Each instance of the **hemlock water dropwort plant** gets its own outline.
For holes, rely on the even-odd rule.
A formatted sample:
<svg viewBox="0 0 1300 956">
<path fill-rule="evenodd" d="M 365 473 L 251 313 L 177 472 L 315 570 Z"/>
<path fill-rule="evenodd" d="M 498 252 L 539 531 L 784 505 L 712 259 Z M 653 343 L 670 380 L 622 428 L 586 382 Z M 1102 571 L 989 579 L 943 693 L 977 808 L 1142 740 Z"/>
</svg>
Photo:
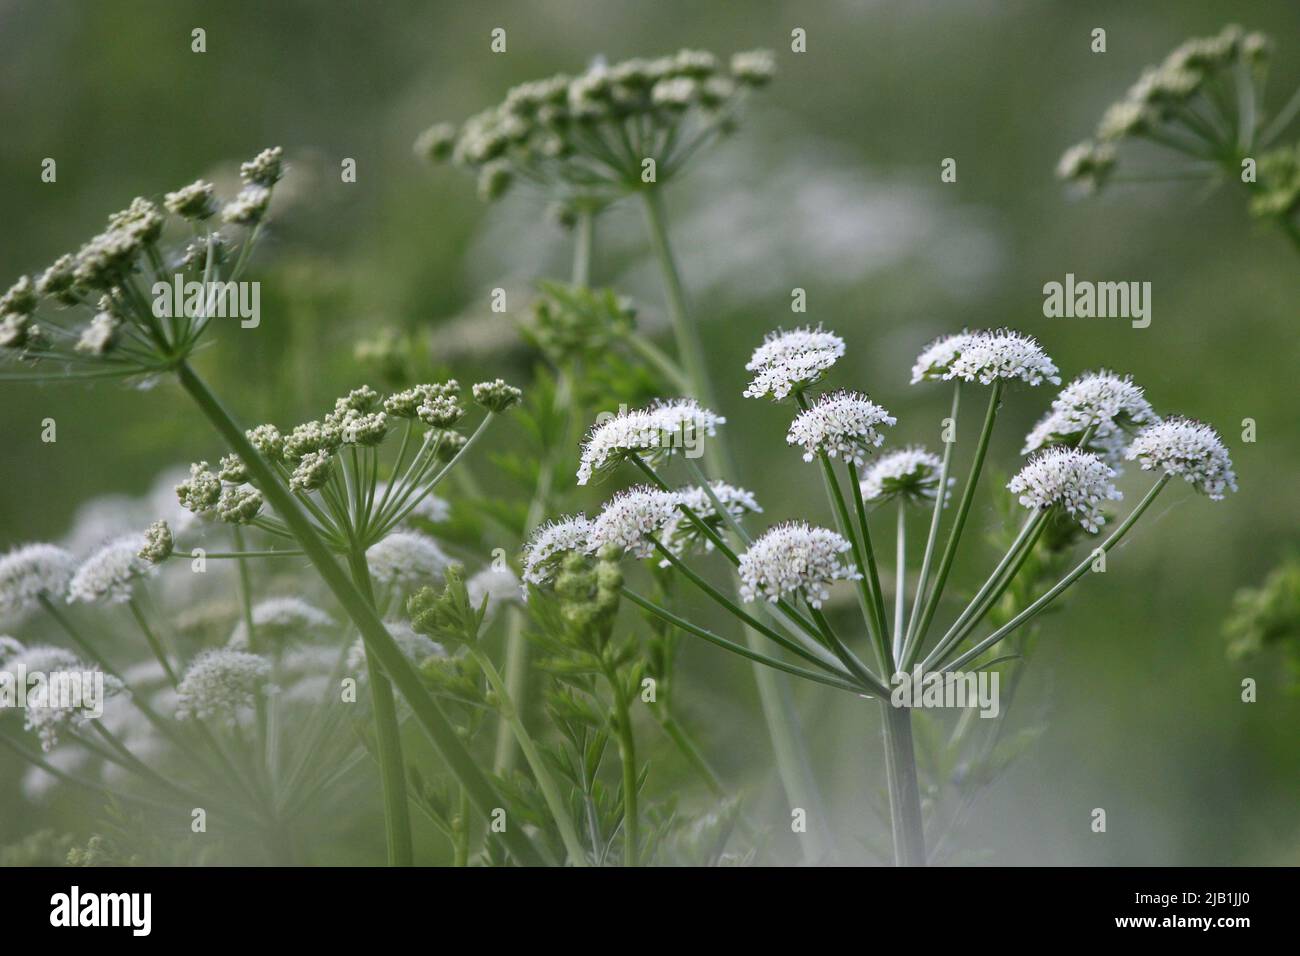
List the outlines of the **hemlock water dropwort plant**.
<svg viewBox="0 0 1300 956">
<path fill-rule="evenodd" d="M 1266 88 L 1274 47 L 1271 37 L 1230 24 L 1214 36 L 1189 39 L 1168 54 L 1160 64 L 1146 68 L 1124 96 L 1105 111 L 1092 138 L 1070 147 L 1061 157 L 1056 172 L 1061 179 L 1094 193 L 1113 183 L 1186 180 L 1215 184 L 1234 179 L 1248 190 L 1251 215 L 1277 224 L 1300 252 L 1300 143 L 1278 143 L 1300 111 L 1300 88 L 1271 115 L 1266 108 Z M 1126 154 L 1145 144 L 1161 162 L 1145 168 Z M 1182 157 L 1183 162 L 1169 162 L 1169 155 Z"/>
<path fill-rule="evenodd" d="M 393 685 L 480 815 L 489 817 L 502 801 L 383 622 L 369 578 L 364 544 L 377 542 L 413 511 L 472 442 L 453 428 L 464 410 L 448 386 L 432 386 L 389 397 L 394 407 L 379 408 L 365 389 L 347 397 L 325 418 L 282 435 L 272 429 L 244 430 L 189 363 L 215 315 L 208 289 L 240 280 L 266 223 L 273 190 L 286 171 L 281 149 L 267 149 L 240 168 L 244 188 L 217 213 L 212 189 L 200 182 L 165 196 L 161 204 L 139 197 L 78 251 L 61 257 L 35 280 L 23 276 L 1 300 L 0 346 L 12 379 L 122 378 L 149 381 L 172 375 L 227 444 L 230 454 L 216 467 L 198 462 L 178 492 L 185 507 L 242 527 L 249 526 L 294 546 L 273 553 L 297 552 L 308 559 L 363 638 L 369 654 L 373 706 L 384 789 L 390 863 L 412 862 L 410 827 Z M 381 476 L 374 448 L 389 435 L 390 418 L 420 423 L 428 429 L 407 458 L 404 472 Z M 154 309 L 141 283 L 168 283 L 169 271 L 200 282 L 191 308 Z M 474 386 L 474 398 L 487 412 L 483 425 L 518 400 L 518 392 L 499 380 Z M 501 834 L 502 849 L 518 863 L 543 861 L 522 827 L 511 827 Z M 264 554 L 244 552 L 239 531 L 231 554 L 241 565 L 241 590 L 248 607 L 249 577 L 246 562 Z M 11 598 L 25 607 L 34 600 L 54 608 L 41 591 L 18 591 Z M 166 228 L 174 223 L 189 235 L 172 244 Z M 89 314 L 85 326 L 68 325 L 66 314 Z M 382 476 L 391 485 L 377 504 L 374 493 Z M 19 573 L 25 588 L 45 588 Z M 400 428 L 409 439 L 416 426 Z"/>
<path fill-rule="evenodd" d="M 726 486 L 731 503 L 687 461 L 694 484 L 674 485 L 653 430 L 625 424 L 653 420 L 655 406 L 594 427 L 582 447 L 582 475 L 597 461 L 606 473 L 623 464 L 644 483 L 616 493 L 594 520 L 575 515 L 542 527 L 525 551 L 525 578 L 540 592 L 563 590 L 566 568 L 586 561 L 661 564 L 768 642 L 758 651 L 695 623 L 671 601 L 647 596 L 628 571 L 607 571 L 608 586 L 651 618 L 777 671 L 881 702 L 895 862 L 902 866 L 927 863 L 927 839 L 950 831 L 924 819 L 913 722 L 920 694 L 899 706 L 890 697 L 899 676 L 936 674 L 951 681 L 965 668 L 997 668 L 1006 662 L 994 656 L 1002 643 L 1027 625 L 1123 539 L 1171 479 L 1179 477 L 1214 500 L 1237 487 L 1227 449 L 1211 427 L 1177 417 L 1158 419 L 1138 385 L 1107 371 L 1082 376 L 1063 388 L 1024 446 L 1031 456 L 1006 486 L 1027 513 L 1003 555 L 981 586 L 942 633 L 931 633 L 982 475 L 999 408 L 1019 390 L 1061 383 L 1057 367 L 1033 338 L 1011 330 L 967 331 L 932 342 L 914 364 L 912 382 L 953 381 L 952 428 L 964 390 L 987 389 L 988 405 L 955 506 L 949 506 L 955 441 L 946 441 L 942 457 L 915 447 L 879 453 L 896 419 L 864 394 L 845 389 L 813 392 L 845 350 L 843 340 L 825 329 L 770 333 L 747 367 L 756 377 L 746 396 L 792 399 L 796 411 L 786 440 L 820 471 L 835 520 L 834 529 L 787 517 L 760 534 L 750 530 L 752 496 Z M 872 517 L 896 504 L 898 533 L 892 623 L 871 531 Z M 1114 483 L 1121 458 L 1157 476 L 1137 505 L 1103 538 L 1107 506 L 1123 498 Z M 1030 597 L 1017 592 L 1027 579 L 1042 580 L 1047 560 L 1088 535 L 1100 540 L 1081 561 Z M 929 508 L 931 516 L 914 589 L 907 597 L 906 509 Z M 853 589 L 862 617 L 847 633 L 834 625 L 824 610 L 835 590 Z M 739 583 L 734 597 L 708 581 L 697 565 L 710 552 L 733 566 Z M 673 544 L 685 524 L 710 549 Z M 978 630 L 987 617 L 1002 622 L 981 637 Z M 963 717 L 954 740 L 966 739 L 970 722 Z M 724 424 L 700 408 L 695 418 Z"/>
</svg>

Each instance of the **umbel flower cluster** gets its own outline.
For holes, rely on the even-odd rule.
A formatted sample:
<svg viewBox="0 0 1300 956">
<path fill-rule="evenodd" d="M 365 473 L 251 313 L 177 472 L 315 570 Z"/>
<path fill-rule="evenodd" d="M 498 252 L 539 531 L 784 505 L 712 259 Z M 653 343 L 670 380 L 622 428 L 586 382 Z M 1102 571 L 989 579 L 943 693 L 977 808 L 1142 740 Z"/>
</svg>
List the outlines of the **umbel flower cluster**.
<svg viewBox="0 0 1300 956">
<path fill-rule="evenodd" d="M 599 60 L 578 76 L 559 75 L 513 87 L 502 102 L 467 120 L 459 128 L 443 122 L 427 130 L 416 143 L 417 153 L 434 161 L 448 160 L 477 173 L 479 194 L 485 201 L 499 199 L 516 182 L 537 186 L 550 196 L 598 205 L 642 186 L 645 160 L 655 161 L 655 181 L 667 181 L 694 153 L 731 128 L 745 93 L 768 83 L 776 68 L 772 53 L 760 50 L 735 54 L 726 67 L 707 51 L 683 50 L 675 55 L 653 59 L 632 59 L 611 65 Z"/>
<path fill-rule="evenodd" d="M 369 549 L 374 573 L 381 582 L 392 583 L 415 573 L 439 577 L 449 562 L 436 545 L 413 534 L 389 536 L 412 517 L 439 510 L 432 490 L 494 417 L 519 402 L 521 391 L 499 380 L 473 385 L 472 399 L 488 413 L 468 438 L 459 428 L 466 414 L 458 382 L 421 384 L 384 396 L 364 384 L 338 399 L 328 414 L 285 431 L 270 423 L 247 430 L 246 437 L 305 506 L 325 540 L 341 551 L 351 548 Z M 190 465 L 190 476 L 175 488 L 184 509 L 237 525 L 249 525 L 291 542 L 295 536 L 279 517 L 267 510 L 263 493 L 238 454 L 224 456 L 215 468 L 205 460 Z M 382 449 L 396 445 L 395 457 L 387 458 Z M 381 465 L 390 477 L 380 480 Z"/>
<path fill-rule="evenodd" d="M 104 229 L 75 251 L 61 256 L 37 277 L 22 276 L 0 299 L 0 359 L 22 367 L 9 377 L 108 377 L 149 376 L 170 370 L 192 352 L 210 321 L 217 315 L 227 315 L 226 298 L 213 292 L 213 283 L 238 281 L 265 220 L 275 184 L 283 174 L 282 150 L 271 147 L 240 167 L 243 189 L 224 204 L 218 204 L 213 185 L 200 180 L 156 200 L 138 196 L 127 208 L 110 216 Z M 189 283 L 203 283 L 179 308 L 159 308 L 151 291 L 159 283 L 171 288 L 179 276 L 182 289 Z M 181 227 L 185 245 L 167 245 L 168 226 Z"/>
<path fill-rule="evenodd" d="M 1061 390 L 1023 445 L 1031 455 L 1005 486 L 1027 513 L 1005 556 L 941 635 L 930 634 L 975 496 L 999 408 L 1014 391 L 1061 383 L 1058 367 L 1033 337 L 1008 329 L 962 331 L 931 342 L 914 362 L 912 382 L 953 382 L 953 428 L 962 391 L 987 390 L 988 408 L 955 509 L 949 507 L 954 442 L 939 455 L 913 444 L 892 451 L 883 447 L 897 419 L 862 393 L 846 389 L 813 392 L 845 353 L 844 339 L 820 327 L 773 331 L 752 354 L 745 397 L 792 401 L 795 409 L 785 440 L 821 473 L 835 522 L 831 529 L 792 515 L 753 535 L 744 525 L 760 512 L 751 494 L 706 477 L 694 458 L 666 451 L 659 405 L 623 413 L 592 428 L 581 447 L 579 481 L 629 465 L 643 482 L 613 494 L 593 520 L 577 514 L 540 527 L 524 550 L 524 580 L 537 591 L 561 594 L 568 569 L 598 556 L 602 562 L 651 560 L 700 591 L 766 644 L 737 643 L 639 591 L 630 577 L 617 577 L 619 595 L 657 620 L 771 668 L 884 702 L 892 810 L 900 862 L 925 860 L 911 732 L 898 726 L 911 718 L 890 706 L 890 677 L 898 672 L 955 670 L 985 656 L 1088 572 L 1096 552 L 1113 549 L 1173 477 L 1182 477 L 1196 490 L 1214 499 L 1236 485 L 1228 452 L 1212 428 L 1179 418 L 1160 419 L 1132 380 L 1105 370 L 1081 375 Z M 1047 548 L 1066 549 L 1083 534 L 1098 534 L 1108 522 L 1106 509 L 1121 500 L 1116 464 L 1127 458 L 1158 478 L 1124 520 L 1055 585 L 1025 599 L 1013 618 L 980 639 L 975 632 L 1012 585 L 1051 522 Z M 891 615 L 870 528 L 875 514 L 896 505 L 897 547 Z M 908 595 L 906 511 L 927 508 L 932 516 L 914 592 Z M 862 618 L 859 633 L 841 633 L 824 612 L 838 588 L 855 592 Z M 693 566 L 705 555 L 719 555 L 733 568 L 735 596 L 728 596 Z M 697 433 L 709 441 L 725 421 L 696 404 L 678 402 Z M 674 486 L 667 473 L 677 460 L 692 474 L 690 482 Z M 952 511 L 945 545 L 938 547 L 946 510 Z"/>
<path fill-rule="evenodd" d="M 1154 169 L 1133 168 L 1130 177 L 1133 181 L 1167 179 L 1237 180 L 1250 190 L 1249 209 L 1255 216 L 1276 221 L 1300 245 L 1295 215 L 1300 211 L 1300 143 L 1277 144 L 1300 109 L 1300 91 L 1272 115 L 1265 108 L 1265 89 L 1274 45 L 1268 36 L 1232 25 L 1213 36 L 1189 39 L 1171 52 L 1160 64 L 1146 68 L 1124 96 L 1106 109 L 1092 138 L 1068 148 L 1056 167 L 1059 178 L 1093 192 L 1124 175 L 1132 160 L 1121 161 L 1121 147 L 1135 142 L 1183 156 L 1189 163 L 1181 169 L 1165 161 Z"/>
</svg>

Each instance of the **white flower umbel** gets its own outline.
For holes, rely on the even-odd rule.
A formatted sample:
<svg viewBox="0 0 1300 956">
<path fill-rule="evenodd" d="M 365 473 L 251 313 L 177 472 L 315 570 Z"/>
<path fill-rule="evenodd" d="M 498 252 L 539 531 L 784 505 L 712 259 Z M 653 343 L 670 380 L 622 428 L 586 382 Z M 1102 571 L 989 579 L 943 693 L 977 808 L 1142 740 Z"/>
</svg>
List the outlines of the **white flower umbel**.
<svg viewBox="0 0 1300 956">
<path fill-rule="evenodd" d="M 271 681 L 272 664 L 266 657 L 230 649 L 217 649 L 203 652 L 188 667 L 178 687 L 176 717 L 182 720 L 192 719 L 207 720 L 234 724 L 243 713 L 251 710 L 259 696 L 273 694 L 276 688 Z"/>
<path fill-rule="evenodd" d="M 445 648 L 428 637 L 414 631 L 408 622 L 397 620 L 386 620 L 385 626 L 405 657 L 414 664 L 418 665 L 431 657 L 447 657 Z M 350 672 L 364 679 L 368 674 L 364 642 L 358 638 L 349 649 L 346 665 Z"/>
<path fill-rule="evenodd" d="M 665 525 L 660 536 L 663 544 L 676 555 L 681 556 L 694 551 L 711 552 L 714 547 L 713 541 L 679 508 Z M 761 513 L 762 509 L 751 492 L 720 481 L 710 482 L 710 488 L 722 508 L 734 518 L 738 519 L 749 513 Z M 726 521 L 724 515 L 718 513 L 708 492 L 701 486 L 691 486 L 678 490 L 679 503 L 688 508 L 707 525 L 720 531 Z M 666 558 L 660 562 L 661 567 L 672 564 Z"/>
<path fill-rule="evenodd" d="M 837 532 L 799 522 L 791 522 L 774 527 L 753 542 L 747 551 L 740 556 L 738 572 L 742 582 L 740 593 L 743 600 L 751 602 L 760 597 L 772 603 L 801 591 L 812 608 L 818 608 L 828 598 L 830 585 L 837 580 L 857 580 L 861 575 L 840 560 L 840 555 L 851 550 L 851 544 Z"/>
<path fill-rule="evenodd" d="M 690 451 L 697 447 L 701 438 L 715 435 L 717 425 L 725 423 L 725 419 L 690 399 L 658 403 L 646 409 L 624 410 L 594 424 L 583 444 L 577 476 L 578 484 L 587 484 L 594 476 L 612 469 L 628 457 L 635 454 L 653 462 L 677 450 Z"/>
<path fill-rule="evenodd" d="M 590 548 L 591 521 L 582 513 L 546 523 L 534 532 L 523 553 L 523 580 L 539 588 L 552 582 L 559 560 L 566 554 L 574 551 L 586 553 Z"/>
<path fill-rule="evenodd" d="M 995 331 L 978 333 L 961 343 L 961 351 L 952 360 L 943 378 L 990 384 L 997 380 L 1019 380 L 1034 387 L 1045 381 L 1059 385 L 1058 369 L 1034 338 L 1008 329 L 1000 329 Z"/>
<path fill-rule="evenodd" d="M 653 545 L 646 538 L 650 535 L 659 535 L 677 513 L 677 507 L 680 497 L 677 493 L 664 491 L 645 484 L 621 491 L 611 499 L 592 523 L 589 539 L 589 549 L 594 552 L 606 546 L 615 547 L 638 558 L 648 558 L 655 553 Z"/>
<path fill-rule="evenodd" d="M 477 572 L 466 581 L 466 589 L 470 605 L 476 609 L 482 606 L 486 598 L 486 614 L 491 618 L 503 604 L 519 602 L 522 594 L 522 585 L 518 577 L 507 567 L 497 568 L 490 566 Z"/>
<path fill-rule="evenodd" d="M 371 574 L 377 584 L 394 586 L 402 590 L 408 590 L 425 585 L 435 585 L 441 583 L 445 571 L 455 563 L 432 537 L 415 531 L 398 531 L 367 549 L 366 556 Z"/>
<path fill-rule="evenodd" d="M 95 712 L 102 716 L 102 706 L 107 699 L 124 693 L 125 687 L 121 681 L 93 666 L 77 661 L 66 663 L 57 670 L 65 676 L 58 678 L 50 677 L 53 672 L 45 671 L 47 678 L 29 691 L 26 701 L 24 727 L 38 736 L 43 751 L 48 752 L 58 744 L 61 734 L 70 729 L 78 728 L 89 719 L 97 719 Z M 94 684 L 102 688 L 102 697 L 93 698 L 86 695 L 99 693 Z"/>
<path fill-rule="evenodd" d="M 1115 472 L 1100 456 L 1064 447 L 1054 447 L 1035 456 L 1008 484 L 1008 489 L 1019 496 L 1019 502 L 1026 507 L 1044 509 L 1060 505 L 1088 531 L 1095 533 L 1105 522 L 1102 510 L 1105 501 L 1123 498 L 1112 482 Z"/>
<path fill-rule="evenodd" d="M 131 599 L 136 582 L 141 578 L 157 571 L 156 566 L 141 558 L 139 554 L 145 543 L 144 535 L 133 534 L 112 541 L 90 556 L 77 570 L 68 586 L 67 603 L 100 603 L 110 605 L 121 604 Z"/>
<path fill-rule="evenodd" d="M 817 328 L 797 328 L 793 330 L 779 330 L 766 334 L 763 344 L 754 351 L 745 369 L 755 374 L 753 379 L 743 393 L 745 397 L 760 398 L 770 395 L 775 400 L 784 400 L 793 390 L 815 384 L 845 353 L 845 343 L 839 336 L 818 326 Z"/>
<path fill-rule="evenodd" d="M 309 640 L 335 625 L 333 618 L 323 610 L 298 597 L 293 596 L 270 597 L 254 604 L 250 612 L 255 633 L 261 638 L 269 638 L 278 645 L 293 640 Z M 248 634 L 246 622 L 240 621 L 235 627 L 227 644 L 228 648 L 240 650 L 248 649 Z"/>
<path fill-rule="evenodd" d="M 879 504 L 899 497 L 908 503 L 929 504 L 934 502 L 937 492 L 942 464 L 940 457 L 919 447 L 907 447 L 881 456 L 866 470 L 860 483 L 861 492 L 865 502 Z M 956 481 L 952 478 L 948 479 L 950 485 Z"/>
<path fill-rule="evenodd" d="M 0 558 L 0 619 L 18 619 L 24 617 L 39 605 L 39 600 L 43 595 L 53 601 L 59 601 L 64 597 L 69 583 L 77 568 L 76 560 L 71 553 L 62 548 L 47 543 L 35 543 L 15 548 Z"/>
<path fill-rule="evenodd" d="M 1122 377 L 1106 370 L 1079 376 L 1065 387 L 1052 402 L 1052 408 L 1028 435 L 1022 453 L 1026 454 L 1052 444 L 1075 444 L 1089 427 L 1094 430 L 1087 447 L 1108 457 L 1119 455 L 1126 443 L 1125 432 L 1155 422 L 1158 418 L 1140 388 L 1126 376 Z"/>
<path fill-rule="evenodd" d="M 813 404 L 794 419 L 787 434 L 787 443 L 802 446 L 804 450 L 803 460 L 810 462 L 820 453 L 858 465 L 865 463 L 867 453 L 884 442 L 878 428 L 882 425 L 894 425 L 897 421 L 883 407 L 872 402 L 864 394 L 842 390 L 820 396 Z"/>
<path fill-rule="evenodd" d="M 1217 432 L 1206 424 L 1182 417 L 1170 417 L 1141 431 L 1134 439 L 1127 452 L 1127 459 L 1138 461 L 1143 470 L 1162 470 L 1169 475 L 1180 476 L 1202 493 L 1215 500 L 1223 499 L 1227 490 L 1237 491 L 1236 478 L 1228 452 Z"/>
<path fill-rule="evenodd" d="M 938 338 L 925 347 L 918 357 L 912 369 L 911 383 L 916 384 L 922 381 L 944 379 L 948 378 L 952 363 L 960 354 L 977 333 L 972 333 L 964 330 L 963 332 Z"/>
</svg>

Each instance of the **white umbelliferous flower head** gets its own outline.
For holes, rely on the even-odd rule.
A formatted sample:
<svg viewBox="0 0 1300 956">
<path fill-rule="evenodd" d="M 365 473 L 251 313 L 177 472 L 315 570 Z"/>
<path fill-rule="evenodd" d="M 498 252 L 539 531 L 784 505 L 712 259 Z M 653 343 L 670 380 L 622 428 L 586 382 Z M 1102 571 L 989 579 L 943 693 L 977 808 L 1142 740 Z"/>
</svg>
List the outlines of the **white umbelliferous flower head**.
<svg viewBox="0 0 1300 956">
<path fill-rule="evenodd" d="M 845 342 L 838 336 L 819 327 L 815 329 L 805 327 L 788 331 L 778 330 L 767 334 L 762 345 L 755 350 L 746 366 L 747 370 L 754 373 L 753 379 L 743 393 L 745 397 L 760 398 L 770 394 L 774 400 L 783 400 L 793 391 L 813 384 L 845 354 Z"/>
<path fill-rule="evenodd" d="M 389 585 L 405 590 L 441 582 L 445 571 L 455 563 L 432 537 L 415 531 L 397 531 L 367 549 L 366 556 L 371 574 L 377 583 Z"/>
<path fill-rule="evenodd" d="M 254 631 L 260 641 L 267 641 L 273 645 L 281 646 L 289 642 L 299 640 L 309 640 L 321 631 L 333 627 L 335 622 L 326 612 L 302 599 L 294 596 L 283 596 L 264 599 L 254 604 L 251 610 Z M 233 630 L 226 646 L 234 650 L 246 650 L 248 646 L 248 634 L 247 623 L 241 620 Z"/>
<path fill-rule="evenodd" d="M 679 508 L 663 529 L 661 540 L 670 551 L 679 556 L 698 550 L 709 552 L 714 548 L 713 541 Z M 762 509 L 751 492 L 720 481 L 714 481 L 709 484 L 714 496 L 725 511 L 738 520 L 748 513 L 761 513 Z M 725 525 L 725 517 L 715 507 L 712 499 L 703 487 L 691 486 L 678 491 L 679 504 L 688 508 L 707 525 L 715 531 L 720 531 Z M 671 563 L 665 558 L 659 563 L 666 567 Z"/>
<path fill-rule="evenodd" d="M 552 581 L 563 556 L 571 552 L 587 552 L 590 548 L 591 523 L 582 513 L 547 523 L 536 530 L 523 550 L 523 581 L 538 587 L 543 587 Z"/>
<path fill-rule="evenodd" d="M 925 380 L 948 379 L 952 363 L 961 354 L 968 342 L 972 340 L 976 333 L 963 332 L 938 338 L 926 346 L 917 358 L 912 370 L 911 384 L 916 384 Z"/>
<path fill-rule="evenodd" d="M 1105 523 L 1102 508 L 1107 500 L 1119 500 L 1122 496 L 1112 483 L 1116 473 L 1100 456 L 1064 447 L 1053 447 L 1031 459 L 1008 484 L 1008 489 L 1017 494 L 1022 505 L 1039 510 L 1060 505 L 1087 530 L 1094 533 Z"/>
<path fill-rule="evenodd" d="M 862 466 L 870 450 L 881 445 L 884 439 L 877 428 L 882 425 L 894 425 L 897 421 L 884 408 L 872 402 L 864 394 L 843 390 L 820 396 L 813 404 L 794 419 L 787 434 L 787 443 L 804 447 L 804 460 L 810 462 L 820 453 Z"/>
<path fill-rule="evenodd" d="M 36 543 L 15 548 L 0 558 L 0 618 L 21 618 L 37 607 L 42 596 L 56 602 L 62 599 L 78 566 L 73 555 L 64 549 L 50 544 Z"/>
<path fill-rule="evenodd" d="M 1158 420 L 1142 389 L 1127 378 L 1103 371 L 1081 375 L 1064 388 L 1053 401 L 1051 411 L 1040 420 L 1026 438 L 1023 455 L 1053 444 L 1076 445 L 1088 428 L 1094 431 L 1085 450 L 1096 451 L 1111 461 L 1117 461 L 1126 443 L 1125 433 Z"/>
<path fill-rule="evenodd" d="M 1221 500 L 1228 490 L 1237 491 L 1236 478 L 1228 452 L 1216 431 L 1206 424 L 1182 417 L 1172 417 L 1146 428 L 1135 437 L 1127 452 L 1127 459 L 1138 461 L 1143 470 L 1163 470 L 1166 474 L 1179 476 L 1212 499 Z"/>
<path fill-rule="evenodd" d="M 996 380 L 1019 380 L 1031 385 L 1038 385 L 1045 381 L 1059 385 L 1058 369 L 1034 338 L 1008 329 L 1000 329 L 995 331 L 977 333 L 961 344 L 961 352 L 952 359 L 944 378 L 991 384 Z"/>
<path fill-rule="evenodd" d="M 272 664 L 266 657 L 230 649 L 206 650 L 194 660 L 186 671 L 177 689 L 176 718 L 183 720 L 191 719 L 208 720 L 234 724 L 243 712 L 251 710 L 259 696 L 274 693 L 276 688 L 271 681 Z"/>
<path fill-rule="evenodd" d="M 658 403 L 646 409 L 620 410 L 618 414 L 599 420 L 590 430 L 583 444 L 577 476 L 578 484 L 586 484 L 594 476 L 610 470 L 632 455 L 637 455 L 652 463 L 677 450 L 689 453 L 696 448 L 703 437 L 715 435 L 717 425 L 725 423 L 725 419 L 689 399 Z"/>
<path fill-rule="evenodd" d="M 866 471 L 859 485 L 864 501 L 872 503 L 882 503 L 898 497 L 908 503 L 924 504 L 933 503 L 937 494 L 942 463 L 938 456 L 921 448 L 909 447 L 880 456 Z M 950 478 L 949 485 L 955 480 Z"/>
<path fill-rule="evenodd" d="M 128 535 L 109 543 L 93 554 L 77 569 L 68 586 L 68 603 L 99 603 L 111 605 L 124 603 L 131 599 L 136 581 L 145 575 L 156 571 L 155 566 L 138 555 L 145 544 L 144 535 Z"/>
<path fill-rule="evenodd" d="M 495 614 L 502 604 L 517 602 L 521 599 L 523 587 L 518 577 L 507 567 L 498 568 L 489 566 L 477 572 L 466 581 L 466 588 L 469 604 L 476 609 L 480 607 L 486 598 L 486 612 L 488 616 Z"/>
<path fill-rule="evenodd" d="M 385 620 L 384 625 L 402 653 L 407 659 L 417 666 L 431 657 L 447 657 L 446 650 L 439 644 L 427 636 L 416 632 L 409 623 L 401 620 Z M 359 637 L 349 649 L 346 664 L 348 671 L 363 679 L 369 676 L 364 642 Z"/>
<path fill-rule="evenodd" d="M 791 522 L 775 526 L 753 542 L 747 551 L 740 556 L 738 570 L 742 582 L 740 593 L 743 600 L 750 603 L 761 596 L 772 604 L 787 596 L 801 592 L 812 607 L 817 608 L 828 598 L 830 585 L 838 580 L 856 580 L 861 576 L 839 558 L 853 547 L 850 542 L 834 531 L 800 522 Z"/>
<path fill-rule="evenodd" d="M 655 554 L 654 547 L 647 539 L 649 535 L 659 535 L 677 513 L 679 495 L 647 485 L 641 485 L 620 492 L 607 502 L 602 511 L 592 523 L 589 538 L 589 550 L 594 552 L 606 546 L 612 546 L 639 558 L 646 558 Z"/>
<path fill-rule="evenodd" d="M 125 687 L 119 679 L 94 666 L 75 660 L 67 660 L 58 655 L 63 661 L 62 666 L 43 670 L 44 680 L 28 691 L 26 700 L 24 727 L 38 736 L 43 751 L 49 752 L 58 744 L 61 734 L 66 730 L 79 727 L 87 720 L 102 717 L 105 700 L 125 692 Z"/>
</svg>

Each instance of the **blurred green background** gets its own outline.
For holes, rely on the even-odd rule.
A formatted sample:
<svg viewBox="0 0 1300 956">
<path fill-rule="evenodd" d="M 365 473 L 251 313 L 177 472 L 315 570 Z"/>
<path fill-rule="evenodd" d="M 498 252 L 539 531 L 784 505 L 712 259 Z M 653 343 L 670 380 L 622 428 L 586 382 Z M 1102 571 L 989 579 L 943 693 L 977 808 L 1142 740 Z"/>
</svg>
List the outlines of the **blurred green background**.
<svg viewBox="0 0 1300 956">
<path fill-rule="evenodd" d="M 432 361 L 471 381 L 476 373 L 526 379 L 533 360 L 508 325 L 486 316 L 488 290 L 568 273 L 569 239 L 543 222 L 541 200 L 521 194 L 489 209 L 458 170 L 427 168 L 411 153 L 414 136 L 437 119 L 457 121 L 499 100 L 510 84 L 587 64 L 696 46 L 724 54 L 761 45 L 778 51 L 779 79 L 753 102 L 738 134 L 698 163 L 669 196 L 673 232 L 727 413 L 745 477 L 775 520 L 798 515 L 824 521 L 816 477 L 783 442 L 788 409 L 741 400 L 745 358 L 765 330 L 790 321 L 789 289 L 808 289 L 809 316 L 844 334 L 850 349 L 835 381 L 866 388 L 901 419 L 892 441 L 931 441 L 949 391 L 906 385 L 912 357 L 933 336 L 968 326 L 1009 325 L 1038 336 L 1067 377 L 1100 365 L 1132 373 L 1160 412 L 1179 411 L 1217 425 L 1232 448 L 1242 493 L 1214 504 L 1177 484 L 1112 560 L 1106 577 L 1086 580 L 1046 630 L 1021 718 L 1046 717 L 1047 734 L 977 805 L 961 842 L 997 863 L 1180 864 L 1300 863 L 1300 707 L 1273 660 L 1229 665 L 1219 627 L 1236 588 L 1257 581 L 1297 538 L 1300 448 L 1296 331 L 1300 260 L 1280 235 L 1247 219 L 1241 194 L 1182 185 L 1114 189 L 1092 200 L 1071 200 L 1052 176 L 1060 151 L 1089 133 L 1104 107 L 1179 41 L 1237 21 L 1278 40 L 1269 104 L 1275 109 L 1300 82 L 1300 7 L 1292 0 L 1265 2 L 738 2 L 568 0 L 481 3 L 0 1 L 0 257 L 3 282 L 37 271 L 99 229 L 105 214 L 281 144 L 292 166 L 282 210 L 250 276 L 262 279 L 262 328 L 232 330 L 198 362 L 243 418 L 290 423 L 368 376 L 353 360 L 354 341 L 388 327 L 431 335 Z M 105 494 L 142 494 L 163 468 L 213 454 L 213 438 L 175 390 L 0 383 L 0 547 L 64 535 L 79 504 Z M 771 761 L 747 666 L 708 649 L 686 647 L 679 705 L 729 776 L 761 779 Z M 840 822 L 855 813 L 855 794 L 883 786 L 877 742 L 860 705 L 801 687 L 800 706 Z M 1043 318 L 1041 287 L 1065 276 L 1153 283 L 1153 325 L 1138 331 L 1121 320 Z M 662 310 L 636 209 L 616 210 L 601 227 L 593 279 L 634 294 L 651 323 Z M 0 757 L 0 845 L 40 825 L 77 829 L 76 802 L 37 806 L 19 796 L 16 765 Z M 1018 468 L 1020 440 L 1051 395 L 1021 390 L 1007 404 L 990 461 L 1004 474 Z M 489 30 L 507 28 L 508 53 L 489 53 Z M 1240 703 L 1240 680 L 1259 680 L 1259 703 Z M 791 28 L 807 30 L 808 53 L 789 53 Z M 1107 809 L 1109 833 L 1089 832 L 1092 808 Z M 1089 52 L 1090 29 L 1107 29 L 1108 52 Z M 958 160 L 958 182 L 940 184 L 942 158 Z M 57 419 L 58 443 L 41 443 L 40 421 Z M 207 53 L 189 52 L 192 28 L 207 30 Z M 357 183 L 340 183 L 341 159 L 356 159 Z M 57 159 L 57 183 L 40 182 L 44 157 Z M 1258 421 L 1258 442 L 1239 441 L 1245 417 Z M 993 519 L 986 495 L 974 519 Z M 963 584 L 979 571 L 967 558 Z"/>
</svg>

